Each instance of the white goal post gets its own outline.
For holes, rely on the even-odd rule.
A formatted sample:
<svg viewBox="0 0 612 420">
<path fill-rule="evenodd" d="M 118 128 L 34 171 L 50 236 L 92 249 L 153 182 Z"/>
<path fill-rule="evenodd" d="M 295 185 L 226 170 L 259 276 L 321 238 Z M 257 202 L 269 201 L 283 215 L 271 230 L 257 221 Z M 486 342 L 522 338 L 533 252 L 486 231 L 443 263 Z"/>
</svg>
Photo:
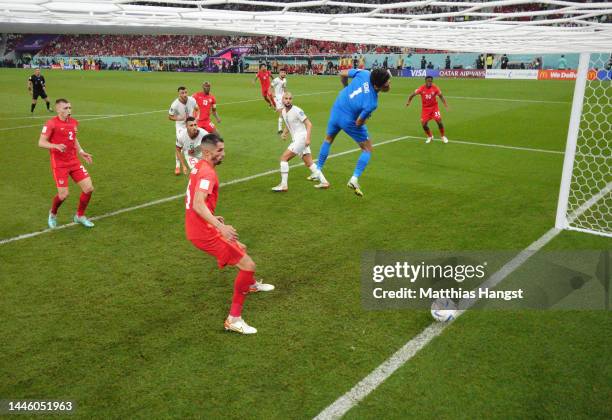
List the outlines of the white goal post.
<svg viewBox="0 0 612 420">
<path fill-rule="evenodd" d="M 612 109 L 612 53 L 581 53 L 572 106 L 555 224 L 558 229 L 568 229 L 612 237 L 612 131 L 611 127 Z"/>
</svg>

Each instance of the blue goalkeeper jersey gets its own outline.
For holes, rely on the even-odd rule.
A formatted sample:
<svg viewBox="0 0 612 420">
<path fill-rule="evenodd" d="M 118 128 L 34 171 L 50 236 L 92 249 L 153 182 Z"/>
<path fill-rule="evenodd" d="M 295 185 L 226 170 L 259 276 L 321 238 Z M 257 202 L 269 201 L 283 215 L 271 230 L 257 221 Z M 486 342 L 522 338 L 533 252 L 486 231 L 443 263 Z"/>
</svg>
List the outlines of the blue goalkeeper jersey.
<svg viewBox="0 0 612 420">
<path fill-rule="evenodd" d="M 370 70 L 350 69 L 348 75 L 352 80 L 349 85 L 342 90 L 338 96 L 332 108 L 332 113 L 338 112 L 343 114 L 344 117 L 349 118 L 354 121 L 359 117 L 364 120 L 367 119 L 378 106 L 378 93 L 370 83 Z"/>
</svg>

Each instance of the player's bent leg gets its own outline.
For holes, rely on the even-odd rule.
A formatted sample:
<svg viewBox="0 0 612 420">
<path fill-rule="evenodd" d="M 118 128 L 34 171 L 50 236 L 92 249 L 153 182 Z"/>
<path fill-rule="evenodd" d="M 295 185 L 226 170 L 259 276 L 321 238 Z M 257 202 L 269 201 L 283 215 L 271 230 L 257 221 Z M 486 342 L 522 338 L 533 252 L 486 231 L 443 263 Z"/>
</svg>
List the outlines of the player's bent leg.
<svg viewBox="0 0 612 420">
<path fill-rule="evenodd" d="M 288 183 L 289 165 L 288 161 L 295 157 L 296 153 L 290 149 L 287 149 L 280 158 L 280 163 L 281 183 L 278 185 L 272 188 L 272 192 L 288 192 Z"/>
<path fill-rule="evenodd" d="M 440 133 L 443 143 L 448 143 L 448 139 L 445 135 L 445 128 L 443 123 L 441 119 L 437 119 L 439 120 L 436 120 Z"/>
<path fill-rule="evenodd" d="M 51 230 L 57 227 L 57 213 L 59 208 L 62 204 L 68 197 L 69 193 L 68 187 L 57 187 L 57 193 L 54 197 L 52 201 L 52 205 L 48 215 L 48 226 Z"/>
<path fill-rule="evenodd" d="M 76 214 L 74 217 L 74 222 L 83 225 L 84 227 L 91 228 L 95 226 L 93 222 L 92 222 L 85 216 L 85 212 L 91 198 L 91 196 L 94 190 L 93 184 L 90 177 L 89 176 L 76 182 L 82 190 L 82 192 L 79 198 L 79 203 Z M 77 177 L 74 174 L 73 177 Z"/>
<path fill-rule="evenodd" d="M 350 189 L 354 190 L 355 194 L 360 197 L 365 196 L 359 184 L 358 180 L 370 161 L 373 148 L 371 140 L 368 139 L 358 143 L 362 151 L 358 160 L 356 164 L 355 170 L 347 185 Z"/>
<path fill-rule="evenodd" d="M 428 126 L 428 121 L 423 120 L 422 123 L 422 127 L 427 136 L 426 143 L 430 143 L 433 139 L 433 136 Z"/>
</svg>

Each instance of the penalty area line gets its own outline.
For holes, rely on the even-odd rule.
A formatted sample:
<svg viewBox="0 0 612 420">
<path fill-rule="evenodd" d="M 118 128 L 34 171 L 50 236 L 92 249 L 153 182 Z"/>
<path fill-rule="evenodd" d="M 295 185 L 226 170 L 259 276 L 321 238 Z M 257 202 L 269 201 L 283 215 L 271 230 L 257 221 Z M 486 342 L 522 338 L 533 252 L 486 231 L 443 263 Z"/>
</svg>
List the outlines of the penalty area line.
<svg viewBox="0 0 612 420">
<path fill-rule="evenodd" d="M 446 323 L 438 322 L 431 324 L 392 355 L 352 388 L 319 413 L 314 419 L 319 420 L 337 419 L 343 416 L 378 387 L 397 370 L 411 359 L 421 350 L 455 321 Z M 522 265 L 531 257 L 558 235 L 562 231 L 552 228 L 514 257 L 482 284 L 479 288 L 493 288 Z M 457 312 L 457 318 L 476 302 L 476 299 L 460 301 L 459 308 L 466 308 Z"/>
<path fill-rule="evenodd" d="M 92 216 L 89 220 L 96 221 L 128 212 L 153 206 L 169 202 L 184 197 L 184 193 L 175 195 L 155 200 L 138 205 L 114 211 L 97 216 Z M 55 231 L 78 225 L 73 222 L 66 224 L 60 225 L 53 229 L 48 228 L 43 230 L 20 235 L 10 238 L 0 240 L 0 245 L 4 245 L 13 242 L 38 236 Z M 278 173 L 280 169 L 274 169 L 245 177 L 234 179 L 226 182 L 222 182 L 218 185 L 221 187 L 237 184 L 273 174 Z M 409 136 L 403 136 L 373 144 L 376 147 L 392 143 L 409 138 Z M 360 148 L 356 148 L 345 151 L 329 155 L 329 159 L 360 151 Z M 290 165 L 290 168 L 294 168 L 304 166 L 302 162 Z"/>
<path fill-rule="evenodd" d="M 131 207 L 121 209 L 108 213 L 90 218 L 92 221 L 99 220 L 124 213 L 172 201 L 184 196 L 184 193 L 159 199 Z M 555 154 L 563 154 L 563 152 L 543 149 L 521 147 L 484 143 L 461 141 L 452 141 L 448 144 L 456 143 L 465 145 L 514 150 L 542 153 Z M 0 240 L 0 245 L 30 238 L 54 231 L 67 228 L 75 225 L 75 223 L 70 223 L 61 225 L 54 229 L 47 229 L 35 232 L 20 235 L 10 238 Z M 220 183 L 220 187 L 237 184 L 280 172 L 278 168 L 249 176 Z M 423 137 L 408 135 L 395 138 L 373 144 L 373 147 L 377 147 L 406 139 L 417 140 L 422 140 Z M 357 152 L 361 150 L 360 147 L 329 155 L 329 159 Z M 302 163 L 290 164 L 290 168 L 302 167 Z"/>
</svg>

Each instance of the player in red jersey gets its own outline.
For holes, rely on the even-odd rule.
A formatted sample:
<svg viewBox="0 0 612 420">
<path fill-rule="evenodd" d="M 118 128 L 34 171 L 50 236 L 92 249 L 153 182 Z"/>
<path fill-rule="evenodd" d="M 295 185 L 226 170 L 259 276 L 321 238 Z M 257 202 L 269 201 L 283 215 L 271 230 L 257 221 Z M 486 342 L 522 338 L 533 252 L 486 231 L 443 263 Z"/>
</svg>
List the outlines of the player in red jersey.
<svg viewBox="0 0 612 420">
<path fill-rule="evenodd" d="M 271 73 L 267 68 L 266 64 L 261 64 L 260 68 L 253 81 L 254 84 L 258 78 L 261 85 L 261 89 L 262 95 L 264 99 L 272 109 L 276 111 L 276 105 L 274 97 L 271 88 Z"/>
<path fill-rule="evenodd" d="M 448 139 L 445 135 L 445 129 L 442 120 L 436 97 L 440 97 L 446 109 L 448 109 L 448 105 L 439 88 L 433 84 L 433 77 L 428 75 L 425 79 L 425 84 L 416 89 L 415 92 L 410 95 L 405 106 L 409 106 L 413 98 L 417 95 L 421 95 L 422 105 L 421 124 L 427 136 L 426 143 L 430 143 L 433 139 L 433 136 L 428 126 L 428 121 L 432 119 L 435 120 L 438 126 L 443 143 L 448 143 Z"/>
<path fill-rule="evenodd" d="M 211 111 L 218 123 L 221 123 L 221 119 L 218 114 L 216 108 L 216 100 L 215 96 L 210 94 L 211 84 L 207 81 L 203 83 L 203 90 L 192 95 L 198 105 L 199 111 L 197 122 L 198 127 L 199 127 L 210 133 L 218 134 L 215 125 L 211 122 L 210 117 Z"/>
<path fill-rule="evenodd" d="M 40 136 L 38 145 L 42 148 L 49 149 L 53 174 L 58 192 L 53 199 L 48 218 L 48 226 L 52 229 L 58 225 L 56 217 L 58 209 L 68 196 L 69 192 L 68 183 L 69 176 L 78 184 L 82 191 L 76 215 L 74 217 L 74 222 L 90 228 L 95 226 L 85 215 L 85 211 L 89 202 L 94 189 L 90 176 L 79 160 L 78 155 L 82 156 L 87 163 L 92 164 L 92 155 L 82 149 L 77 138 L 78 121 L 71 117 L 71 103 L 65 99 L 57 99 L 55 105 L 57 116 L 47 121 Z"/>
<path fill-rule="evenodd" d="M 274 286 L 256 281 L 254 276 L 256 265 L 246 251 L 246 246 L 238 241 L 238 235 L 233 226 L 225 224 L 223 217 L 214 214 L 218 198 L 219 183 L 215 169 L 216 166 L 222 163 L 224 156 L 224 142 L 217 134 L 207 134 L 201 140 L 202 158 L 191 172 L 186 194 L 186 215 L 185 222 L 187 239 L 191 241 L 197 248 L 215 257 L 220 268 L 229 265 L 237 266 L 239 271 L 234 284 L 234 290 L 231 307 L 227 318 L 224 323 L 225 330 L 237 332 L 243 334 L 253 334 L 258 331 L 246 323 L 241 316 L 242 309 L 245 298 L 249 292 L 268 291 L 273 290 Z"/>
</svg>

